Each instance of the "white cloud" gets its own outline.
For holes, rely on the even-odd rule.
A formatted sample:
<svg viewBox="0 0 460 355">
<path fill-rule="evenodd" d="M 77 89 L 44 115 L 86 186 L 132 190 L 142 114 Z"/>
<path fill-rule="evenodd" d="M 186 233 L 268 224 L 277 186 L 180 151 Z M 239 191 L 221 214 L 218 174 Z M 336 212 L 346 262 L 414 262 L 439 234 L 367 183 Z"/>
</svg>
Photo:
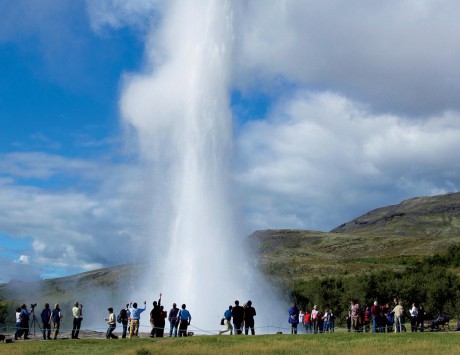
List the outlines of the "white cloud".
<svg viewBox="0 0 460 355">
<path fill-rule="evenodd" d="M 30 257 L 26 255 L 20 255 L 17 261 L 15 262 L 22 264 L 26 264 L 26 265 L 30 264 Z"/>
<path fill-rule="evenodd" d="M 60 156 L 41 153 L 12 153 L 0 157 L 0 165 L 2 172 L 7 178 L 0 179 L 0 212 L 0 232 L 12 238 L 31 238 L 31 244 L 27 260 L 23 255 L 18 259 L 20 263 L 32 265 L 42 272 L 49 267 L 57 267 L 69 270 L 89 270 L 98 267 L 127 262 L 131 262 L 144 252 L 142 249 L 130 249 L 129 245 L 136 242 L 143 237 L 143 219 L 147 217 L 138 211 L 145 210 L 144 199 L 140 199 L 143 187 L 141 174 L 136 173 L 137 169 L 134 165 L 128 170 L 126 165 L 116 165 L 102 161 L 82 161 L 78 159 L 67 159 Z M 4 252 L 13 253 L 15 247 L 13 242 Z"/>
<path fill-rule="evenodd" d="M 460 68 L 457 64 L 460 59 L 460 42 L 455 34 L 460 32 L 460 24 L 456 17 L 460 9 L 460 3 L 456 1 L 438 1 L 434 0 L 389 2 L 360 0 L 348 1 L 333 0 L 327 1 L 301 1 L 291 0 L 279 2 L 269 2 L 257 0 L 249 2 L 239 14 L 240 18 L 237 37 L 238 55 L 236 69 L 241 87 L 265 86 L 264 90 L 271 91 L 280 77 L 290 83 L 304 85 L 308 88 L 332 90 L 359 101 L 366 101 L 379 111 L 403 112 L 422 116 L 426 111 L 441 112 L 448 108 L 459 109 L 460 88 L 457 84 L 460 78 Z"/>
<path fill-rule="evenodd" d="M 86 3 L 92 29 L 96 32 L 100 32 L 105 26 L 116 29 L 123 27 L 137 27 L 145 30 L 154 17 L 158 16 L 157 12 L 159 7 L 164 6 L 161 1 L 155 0 L 103 0 L 95 1 L 87 0 Z"/>
<path fill-rule="evenodd" d="M 256 228 L 286 228 L 329 229 L 372 208 L 398 202 L 406 197 L 458 190 L 460 183 L 460 163 L 452 160 L 452 153 L 460 150 L 460 112 L 450 112 L 416 121 L 392 115 L 375 115 L 360 105 L 337 94 L 300 92 L 293 97 L 279 104 L 266 120 L 247 123 L 238 139 L 238 147 L 240 163 L 236 178 L 244 192 L 249 222 Z"/>
</svg>

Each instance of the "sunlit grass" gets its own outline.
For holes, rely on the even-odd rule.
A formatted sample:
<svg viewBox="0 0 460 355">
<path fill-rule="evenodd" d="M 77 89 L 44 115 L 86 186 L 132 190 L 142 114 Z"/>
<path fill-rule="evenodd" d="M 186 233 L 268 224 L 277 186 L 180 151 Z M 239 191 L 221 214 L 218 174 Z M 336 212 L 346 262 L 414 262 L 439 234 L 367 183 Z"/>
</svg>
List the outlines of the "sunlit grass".
<svg viewBox="0 0 460 355">
<path fill-rule="evenodd" d="M 367 334 L 340 333 L 334 334 L 308 335 L 301 334 L 295 335 L 227 336 L 197 336 L 186 338 L 129 339 L 109 340 L 83 339 L 76 341 L 71 340 L 18 342 L 13 344 L 0 344 L 0 354 L 47 354 L 51 353 L 70 354 L 196 354 L 297 354 L 305 353 L 326 354 L 337 354 L 350 351 L 354 354 L 460 354 L 460 333 L 452 332 L 443 333 L 368 334 Z"/>
</svg>

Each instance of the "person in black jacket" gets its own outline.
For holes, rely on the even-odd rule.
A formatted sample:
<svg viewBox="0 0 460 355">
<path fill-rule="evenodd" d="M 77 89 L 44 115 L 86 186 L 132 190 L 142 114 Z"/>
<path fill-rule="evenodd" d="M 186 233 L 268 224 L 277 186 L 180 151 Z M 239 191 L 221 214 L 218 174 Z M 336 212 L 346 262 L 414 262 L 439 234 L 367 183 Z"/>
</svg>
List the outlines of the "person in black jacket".
<svg viewBox="0 0 460 355">
<path fill-rule="evenodd" d="M 256 316 L 256 311 L 254 307 L 252 307 L 252 301 L 249 300 L 244 308 L 244 319 L 245 331 L 245 335 L 248 335 L 249 327 L 251 330 L 251 334 L 255 336 L 254 321 L 254 316 Z"/>
<path fill-rule="evenodd" d="M 236 335 L 237 334 L 238 335 L 242 334 L 242 326 L 244 318 L 244 311 L 243 307 L 239 306 L 239 302 L 240 301 L 236 300 L 235 305 L 232 310 L 233 323 Z"/>
<path fill-rule="evenodd" d="M 150 337 L 162 337 L 162 329 L 160 329 L 161 325 L 161 309 L 160 311 L 161 303 L 161 298 L 162 294 L 160 292 L 160 296 L 158 302 L 156 301 L 153 302 L 153 308 L 151 312 L 150 313 L 150 322 L 152 327 L 150 335 Z"/>
</svg>

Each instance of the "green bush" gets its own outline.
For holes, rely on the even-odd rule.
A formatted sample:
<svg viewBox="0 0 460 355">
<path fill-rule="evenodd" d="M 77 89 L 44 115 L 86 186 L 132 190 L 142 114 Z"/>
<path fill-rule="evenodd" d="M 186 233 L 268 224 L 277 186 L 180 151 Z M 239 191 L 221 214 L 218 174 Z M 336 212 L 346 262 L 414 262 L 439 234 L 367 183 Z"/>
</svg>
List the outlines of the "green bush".
<svg viewBox="0 0 460 355">
<path fill-rule="evenodd" d="M 460 278 L 448 269 L 460 266 L 460 245 L 450 246 L 445 254 L 428 257 L 421 261 L 408 266 L 405 271 L 382 271 L 354 276 L 342 275 L 326 278 L 315 278 L 311 280 L 297 282 L 293 287 L 292 296 L 303 309 L 310 309 L 316 304 L 322 312 L 327 308 L 332 308 L 339 323 L 343 322 L 350 300 L 356 298 L 363 307 L 372 305 L 375 300 L 381 305 L 387 303 L 392 304 L 395 295 L 404 302 L 404 306 L 407 312 L 413 303 L 423 305 L 428 318 L 435 317 L 440 307 L 452 316 L 457 316 L 460 312 Z"/>
</svg>

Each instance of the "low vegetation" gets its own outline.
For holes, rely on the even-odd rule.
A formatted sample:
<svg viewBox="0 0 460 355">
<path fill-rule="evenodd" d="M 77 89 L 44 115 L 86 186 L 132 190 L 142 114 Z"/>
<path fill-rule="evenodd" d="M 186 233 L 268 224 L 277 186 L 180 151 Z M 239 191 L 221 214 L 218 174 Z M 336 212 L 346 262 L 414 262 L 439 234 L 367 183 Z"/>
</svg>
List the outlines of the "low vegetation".
<svg viewBox="0 0 460 355">
<path fill-rule="evenodd" d="M 431 354 L 439 353 L 446 354 L 460 354 L 460 347 L 459 334 L 452 332 L 449 333 L 364 334 L 340 333 L 309 336 L 305 335 L 278 335 L 244 336 L 198 336 L 186 338 L 130 339 L 118 340 L 81 340 L 77 341 L 67 340 L 53 341 L 21 342 L 13 344 L 0 344 L 0 352 L 11 354 L 109 354 L 128 354 L 137 355 L 160 354 L 262 354 L 299 354 L 310 353 L 321 354 L 342 353 L 349 350 L 355 354 Z"/>
<path fill-rule="evenodd" d="M 452 317 L 457 317 L 460 313 L 460 277 L 450 270 L 459 266 L 460 258 L 460 245 L 450 247 L 446 253 L 425 258 L 421 261 L 417 260 L 412 260 L 403 271 L 382 270 L 365 274 L 350 276 L 338 276 L 305 280 L 299 280 L 293 283 L 292 296 L 303 307 L 311 308 L 315 303 L 322 310 L 332 307 L 339 320 L 343 321 L 350 299 L 355 298 L 363 305 L 372 305 L 375 299 L 381 304 L 391 302 L 396 294 L 404 302 L 407 309 L 412 302 L 423 305 L 429 318 L 435 317 L 440 307 Z M 408 261 L 401 258 L 400 263 Z"/>
</svg>

